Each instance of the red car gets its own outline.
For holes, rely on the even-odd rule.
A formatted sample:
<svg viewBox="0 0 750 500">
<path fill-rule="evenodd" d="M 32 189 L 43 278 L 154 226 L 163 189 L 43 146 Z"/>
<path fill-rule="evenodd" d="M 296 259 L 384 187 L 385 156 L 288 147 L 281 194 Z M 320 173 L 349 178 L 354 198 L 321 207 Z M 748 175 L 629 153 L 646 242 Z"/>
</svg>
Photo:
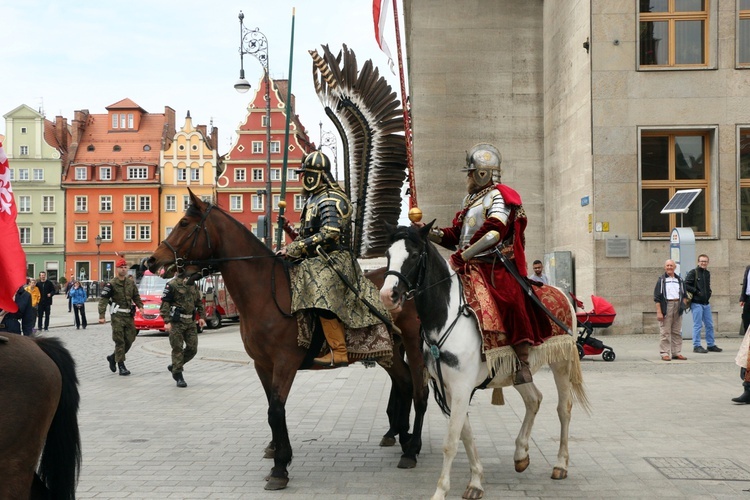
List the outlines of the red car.
<svg viewBox="0 0 750 500">
<path fill-rule="evenodd" d="M 139 294 L 143 302 L 144 307 L 137 310 L 134 318 L 135 326 L 138 331 L 147 330 L 158 330 L 164 333 L 164 321 L 160 314 L 161 300 L 164 289 L 169 280 L 157 276 L 146 270 L 139 284 Z M 198 326 L 198 333 L 202 332 L 202 328 Z M 199 319 L 196 313 L 196 321 Z"/>
</svg>

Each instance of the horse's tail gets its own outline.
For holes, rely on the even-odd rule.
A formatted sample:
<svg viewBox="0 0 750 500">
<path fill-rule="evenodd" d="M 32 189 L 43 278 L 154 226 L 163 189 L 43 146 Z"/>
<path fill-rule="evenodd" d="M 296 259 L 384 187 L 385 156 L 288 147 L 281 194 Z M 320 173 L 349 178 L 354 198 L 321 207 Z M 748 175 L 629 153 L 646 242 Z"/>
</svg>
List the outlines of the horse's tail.
<svg viewBox="0 0 750 500">
<path fill-rule="evenodd" d="M 71 500 L 75 498 L 75 490 L 81 466 L 81 446 L 77 415 L 80 399 L 74 359 L 58 338 L 36 338 L 37 346 L 55 362 L 61 374 L 62 382 L 62 389 L 59 403 L 49 429 L 40 462 L 38 474 L 51 492 L 52 498 Z"/>
<path fill-rule="evenodd" d="M 587 414 L 591 415 L 591 406 L 583 384 L 583 377 L 581 367 L 580 357 L 575 342 L 571 343 L 575 352 L 571 352 L 570 361 L 570 374 L 571 392 L 574 400 Z"/>
</svg>

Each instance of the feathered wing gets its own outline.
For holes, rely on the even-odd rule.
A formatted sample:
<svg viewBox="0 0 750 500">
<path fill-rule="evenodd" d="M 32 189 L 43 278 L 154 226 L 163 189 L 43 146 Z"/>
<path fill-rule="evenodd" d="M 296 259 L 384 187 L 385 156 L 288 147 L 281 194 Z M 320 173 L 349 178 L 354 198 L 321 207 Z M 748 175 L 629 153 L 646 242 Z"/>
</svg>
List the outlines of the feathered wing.
<svg viewBox="0 0 750 500">
<path fill-rule="evenodd" d="M 404 133 L 403 112 L 396 94 L 369 59 L 359 71 L 355 53 L 344 45 L 342 51 L 335 57 L 324 44 L 322 57 L 316 50 L 310 51 L 313 61 L 313 78 L 316 91 L 327 114 L 337 129 L 343 146 L 344 172 L 344 189 L 352 202 L 353 210 L 352 248 L 357 256 L 365 258 L 382 256 L 389 244 L 384 221 L 396 226 L 400 214 L 402 189 L 407 175 L 407 159 Z"/>
</svg>

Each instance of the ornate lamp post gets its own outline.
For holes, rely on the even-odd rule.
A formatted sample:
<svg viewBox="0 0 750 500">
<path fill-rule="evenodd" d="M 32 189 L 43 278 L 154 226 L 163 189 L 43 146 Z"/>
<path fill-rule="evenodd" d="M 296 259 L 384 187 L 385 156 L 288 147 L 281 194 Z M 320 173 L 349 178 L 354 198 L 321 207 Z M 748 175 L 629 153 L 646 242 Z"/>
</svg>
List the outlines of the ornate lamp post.
<svg viewBox="0 0 750 500">
<path fill-rule="evenodd" d="M 102 239 L 100 235 L 95 236 L 95 243 L 97 247 L 97 281 L 101 281 L 101 274 L 100 253 L 100 246 L 102 242 Z"/>
<path fill-rule="evenodd" d="M 264 70 L 265 95 L 266 111 L 265 117 L 266 125 L 266 151 L 267 155 L 266 174 L 265 203 L 266 224 L 264 237 L 267 246 L 272 247 L 271 204 L 273 200 L 271 190 L 271 148 L 270 97 L 270 86 L 268 64 L 268 44 L 266 36 L 257 29 L 251 30 L 244 26 L 244 15 L 241 10 L 238 17 L 240 24 L 240 46 L 239 50 L 241 62 L 240 78 L 233 87 L 240 93 L 246 93 L 250 88 L 250 83 L 245 79 L 244 68 L 244 55 L 249 54 L 256 58 L 260 63 Z"/>
</svg>

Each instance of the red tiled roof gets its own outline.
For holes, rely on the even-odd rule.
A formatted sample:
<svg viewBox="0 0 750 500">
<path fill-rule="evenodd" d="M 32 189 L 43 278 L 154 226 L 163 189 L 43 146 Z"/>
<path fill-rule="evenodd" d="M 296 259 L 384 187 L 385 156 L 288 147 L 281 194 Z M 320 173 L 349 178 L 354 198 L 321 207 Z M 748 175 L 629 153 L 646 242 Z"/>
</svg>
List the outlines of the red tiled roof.
<svg viewBox="0 0 750 500">
<path fill-rule="evenodd" d="M 128 129 L 110 129 L 110 119 L 108 114 L 91 114 L 88 119 L 86 127 L 82 135 L 73 163 L 125 163 L 138 162 L 158 164 L 162 138 L 166 119 L 165 113 L 153 114 L 144 113 L 140 121 L 140 126 L 138 130 Z M 146 144 L 150 147 L 150 151 L 143 151 Z M 121 151 L 114 151 L 115 146 L 119 146 Z M 88 150 L 90 145 L 95 146 L 93 151 Z M 126 99 L 119 102 L 130 101 Z"/>
<path fill-rule="evenodd" d="M 136 103 L 129 98 L 125 98 L 104 108 L 108 110 L 117 109 L 137 109 L 142 111 L 144 113 L 148 113 Z"/>
</svg>

